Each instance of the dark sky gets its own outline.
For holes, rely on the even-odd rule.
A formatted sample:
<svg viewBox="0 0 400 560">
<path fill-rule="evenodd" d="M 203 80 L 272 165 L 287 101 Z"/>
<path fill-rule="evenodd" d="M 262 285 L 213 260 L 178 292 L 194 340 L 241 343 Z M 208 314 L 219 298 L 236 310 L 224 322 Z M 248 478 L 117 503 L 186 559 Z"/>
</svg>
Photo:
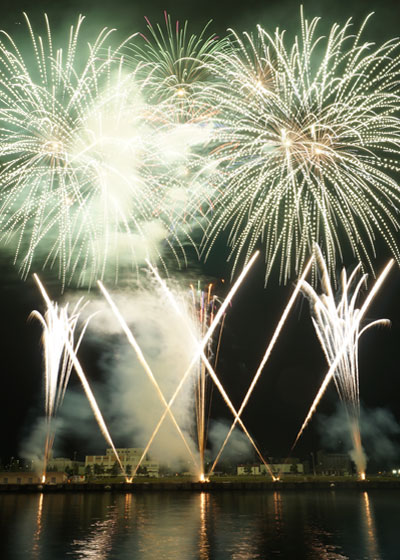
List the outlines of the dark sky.
<svg viewBox="0 0 400 560">
<path fill-rule="evenodd" d="M 26 10 L 34 22 L 40 20 L 42 12 L 48 11 L 54 30 L 64 30 L 72 23 L 79 12 L 87 15 L 88 27 L 97 30 L 104 26 L 117 27 L 123 35 L 145 30 L 144 16 L 148 16 L 153 22 L 162 21 L 164 8 L 179 20 L 189 19 L 192 31 L 198 31 L 210 18 L 215 22 L 211 28 L 222 36 L 228 27 L 251 30 L 257 22 L 270 29 L 277 27 L 295 29 L 299 20 L 298 3 L 286 0 L 258 2 L 252 0 L 236 4 L 226 0 L 195 3 L 180 1 L 154 1 L 150 3 L 116 0 L 105 4 L 97 1 L 27 2 L 17 1 L 2 3 L 2 27 L 12 34 L 21 32 L 21 11 Z M 264 450 L 276 455 L 286 455 L 304 418 L 326 369 L 322 353 L 317 344 L 309 317 L 307 304 L 299 300 L 244 416 L 248 427 Z M 41 302 L 31 278 L 22 282 L 9 256 L 0 252 L 0 284 L 2 307 L 1 337 L 2 351 L 0 406 L 3 430 L 1 439 L 0 458 L 18 453 L 20 442 L 42 405 L 41 351 L 39 344 L 40 331 L 37 325 L 26 320 L 33 308 L 41 309 Z M 249 384 L 275 325 L 291 292 L 292 286 L 279 286 L 277 276 L 272 277 L 265 290 L 263 264 L 261 258 L 229 311 L 222 344 L 220 374 L 234 401 L 238 405 Z M 361 399 L 367 408 L 384 407 L 393 413 L 400 424 L 400 379 L 397 356 L 400 339 L 400 273 L 396 267 L 368 313 L 369 319 L 386 317 L 392 320 L 392 328 L 371 331 L 360 343 L 360 375 Z M 367 0 L 358 2 L 303 1 L 307 16 L 322 16 L 329 25 L 336 21 L 342 23 L 352 15 L 358 23 L 371 11 L 376 12 L 368 27 L 366 35 L 369 39 L 381 41 L 397 35 L 400 10 L 397 2 Z M 224 260 L 224 247 L 220 246 L 205 264 L 198 265 L 197 269 L 206 277 L 229 277 L 229 269 Z M 315 420 L 299 446 L 299 453 L 305 455 L 322 444 Z M 329 415 L 334 412 L 337 401 L 335 391 L 331 388 L 321 404 L 320 412 Z M 53 297 L 58 298 L 58 284 L 45 273 L 44 280 L 50 285 Z M 384 249 L 377 254 L 378 270 L 387 257 Z M 65 453 L 71 452 L 75 442 L 67 442 Z M 222 407 L 216 406 L 216 414 L 223 415 Z M 96 360 L 88 349 L 86 359 Z M 350 259 L 345 266 L 352 267 L 355 263 Z"/>
</svg>

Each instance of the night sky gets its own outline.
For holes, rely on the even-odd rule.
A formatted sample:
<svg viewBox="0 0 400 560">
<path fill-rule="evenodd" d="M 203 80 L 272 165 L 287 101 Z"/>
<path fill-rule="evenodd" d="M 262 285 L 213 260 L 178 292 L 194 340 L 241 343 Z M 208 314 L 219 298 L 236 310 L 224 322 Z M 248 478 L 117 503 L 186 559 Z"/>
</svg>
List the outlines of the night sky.
<svg viewBox="0 0 400 560">
<path fill-rule="evenodd" d="M 40 21 L 44 11 L 48 12 L 54 32 L 62 31 L 74 23 L 79 13 L 86 14 L 89 28 L 98 31 L 104 26 L 117 27 L 122 36 L 145 29 L 144 15 L 154 22 L 162 22 L 164 8 L 176 19 L 190 21 L 190 31 L 197 32 L 212 18 L 213 23 L 210 29 L 222 36 L 228 27 L 251 30 L 259 23 L 272 31 L 276 26 L 293 30 L 297 28 L 299 13 L 297 2 L 285 0 L 258 2 L 252 0 L 239 4 L 222 0 L 218 2 L 207 0 L 196 4 L 180 1 L 133 2 L 118 0 L 108 3 L 91 1 L 39 2 L 16 1 L 3 3 L 1 26 L 11 34 L 27 33 L 22 23 L 21 11 L 26 10 L 34 23 Z M 307 301 L 299 299 L 243 417 L 248 428 L 264 451 L 271 455 L 286 456 L 327 369 L 311 324 Z M 1 337 L 2 345 L 0 406 L 2 425 L 0 456 L 4 459 L 19 452 L 21 440 L 29 433 L 29 428 L 43 406 L 40 334 L 39 326 L 27 319 L 33 309 L 44 310 L 32 278 L 21 280 L 9 254 L 0 248 L 0 288 L 2 306 Z M 273 274 L 264 289 L 264 265 L 261 257 L 237 296 L 227 316 L 218 371 L 234 403 L 239 406 L 293 288 L 291 284 L 278 286 L 278 273 Z M 392 413 L 400 425 L 400 379 L 398 361 L 400 338 L 400 272 L 396 266 L 368 313 L 368 319 L 387 318 L 393 322 L 391 328 L 370 330 L 362 339 L 360 345 L 360 386 L 362 403 L 368 409 L 384 408 Z M 321 16 L 326 24 L 343 23 L 352 15 L 357 25 L 370 11 L 376 11 L 365 33 L 366 38 L 379 42 L 397 36 L 400 10 L 397 2 L 367 0 L 356 2 L 304 1 L 306 17 Z M 231 268 L 225 263 L 227 252 L 222 240 L 205 264 L 192 261 L 191 277 L 194 269 L 204 281 L 216 279 L 220 296 L 227 292 Z M 323 399 L 319 411 L 299 445 L 297 454 L 305 456 L 322 446 L 323 417 L 334 414 L 338 398 L 332 386 Z M 96 366 L 97 354 L 89 345 L 84 350 L 82 359 L 94 380 L 102 379 Z M 55 300 L 60 296 L 60 287 L 52 272 L 44 271 L 42 277 Z M 380 270 L 390 255 L 378 245 L 376 271 Z M 216 397 L 213 412 L 216 417 L 230 417 Z M 71 454 L 77 445 L 76 441 L 66 439 L 65 454 Z M 78 449 L 78 455 L 102 452 L 106 443 L 97 449 Z M 356 264 L 350 254 L 344 265 L 351 269 Z"/>
</svg>

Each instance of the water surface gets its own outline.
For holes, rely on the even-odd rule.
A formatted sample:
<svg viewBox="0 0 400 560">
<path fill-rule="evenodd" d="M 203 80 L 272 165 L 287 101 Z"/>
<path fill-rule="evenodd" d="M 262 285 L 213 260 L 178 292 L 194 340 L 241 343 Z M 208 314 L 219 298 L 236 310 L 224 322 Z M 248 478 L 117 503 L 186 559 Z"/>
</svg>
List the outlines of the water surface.
<svg viewBox="0 0 400 560">
<path fill-rule="evenodd" d="M 7 560 L 31 559 L 40 560 L 86 559 L 107 560 L 240 560 L 263 559 L 319 560 L 399 560 L 400 491 L 379 490 L 366 492 L 338 490 L 334 491 L 236 492 L 196 493 L 188 492 L 110 493 L 0 494 L 0 558 Z"/>
</svg>

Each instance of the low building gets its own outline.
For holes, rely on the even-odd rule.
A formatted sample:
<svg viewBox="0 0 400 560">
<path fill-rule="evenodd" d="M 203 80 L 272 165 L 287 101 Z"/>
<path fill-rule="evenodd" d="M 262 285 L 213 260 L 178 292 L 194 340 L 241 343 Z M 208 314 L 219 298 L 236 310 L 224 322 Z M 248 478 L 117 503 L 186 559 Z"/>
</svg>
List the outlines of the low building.
<svg viewBox="0 0 400 560">
<path fill-rule="evenodd" d="M 265 464 L 260 464 L 256 463 L 252 464 L 243 464 L 237 466 L 237 475 L 270 475 L 272 470 L 273 475 L 276 476 L 283 474 L 304 474 L 304 465 L 296 458 L 294 458 L 289 461 L 283 460 L 279 462 L 272 462 L 268 464 L 270 471 Z"/>
<path fill-rule="evenodd" d="M 41 484 L 43 482 L 41 480 L 42 476 L 36 472 L 24 471 L 4 471 L 0 473 L 0 484 L 9 485 Z M 66 482 L 68 476 L 63 472 L 47 472 L 46 477 L 46 484 L 60 484 Z"/>
<path fill-rule="evenodd" d="M 246 464 L 238 465 L 237 468 L 237 475 L 241 476 L 245 475 L 256 476 L 261 474 L 260 468 L 260 464 L 259 464 L 253 463 L 255 464 Z"/>
<path fill-rule="evenodd" d="M 103 472 L 98 474 L 109 474 L 118 464 L 116 460 L 114 452 L 112 448 L 108 448 L 105 455 L 89 455 L 85 457 L 85 469 L 90 468 L 93 474 L 97 474 L 95 470 Z M 143 454 L 144 449 L 138 448 L 117 448 L 116 450 L 123 466 L 127 473 L 134 472 Z M 159 477 L 159 463 L 146 457 L 146 460 L 141 462 L 141 469 L 145 475 L 153 477 Z"/>
<path fill-rule="evenodd" d="M 48 465 L 48 470 L 70 473 L 74 475 L 84 475 L 85 469 L 85 462 L 81 461 L 72 460 L 68 458 L 50 458 Z"/>
<path fill-rule="evenodd" d="M 352 467 L 350 458 L 348 454 L 342 453 L 327 453 L 323 451 L 317 451 L 317 463 L 316 468 L 317 474 L 328 475 L 343 476 L 352 474 Z"/>
<path fill-rule="evenodd" d="M 292 474 L 304 474 L 304 465 L 296 458 L 288 460 L 283 460 L 280 462 L 272 462 L 268 464 L 274 476 L 277 476 L 283 474 L 287 475 Z M 266 466 L 263 463 L 260 467 L 262 474 L 270 474 L 270 472 Z"/>
</svg>

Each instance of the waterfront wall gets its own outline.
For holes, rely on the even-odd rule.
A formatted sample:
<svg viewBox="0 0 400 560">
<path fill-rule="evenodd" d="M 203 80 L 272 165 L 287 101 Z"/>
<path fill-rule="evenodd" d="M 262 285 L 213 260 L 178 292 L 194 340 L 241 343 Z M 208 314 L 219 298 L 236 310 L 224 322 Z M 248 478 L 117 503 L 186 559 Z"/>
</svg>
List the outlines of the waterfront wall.
<svg viewBox="0 0 400 560">
<path fill-rule="evenodd" d="M 309 491 L 318 490 L 353 490 L 364 491 L 374 489 L 400 489 L 400 480 L 384 481 L 353 481 L 309 481 L 287 482 L 243 482 L 237 481 L 233 482 L 215 481 L 206 483 L 186 481 L 182 482 L 151 482 L 102 484 L 96 483 L 72 483 L 41 485 L 35 484 L 26 484 L 22 485 L 12 484 L 0 484 L 0 492 L 29 493 L 41 492 L 45 493 L 64 492 L 103 492 L 107 491 L 124 492 L 181 491 L 203 492 L 238 491 L 298 491 L 305 490 Z"/>
</svg>

